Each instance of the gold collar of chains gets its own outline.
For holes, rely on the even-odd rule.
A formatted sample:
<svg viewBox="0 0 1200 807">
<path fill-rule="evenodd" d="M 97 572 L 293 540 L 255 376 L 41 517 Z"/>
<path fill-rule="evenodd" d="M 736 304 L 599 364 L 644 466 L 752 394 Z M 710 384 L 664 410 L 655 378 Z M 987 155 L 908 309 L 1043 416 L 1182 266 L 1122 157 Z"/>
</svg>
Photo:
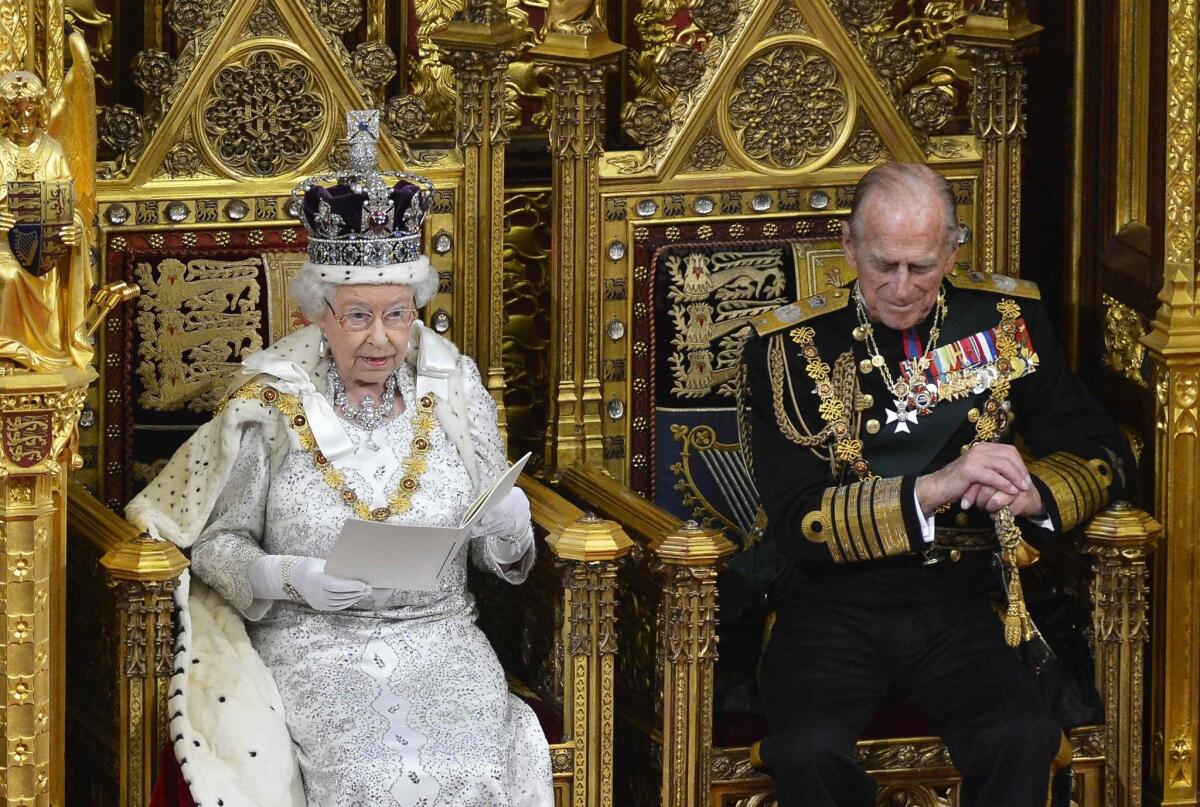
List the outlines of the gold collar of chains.
<svg viewBox="0 0 1200 807">
<path fill-rule="evenodd" d="M 432 393 L 419 397 L 412 420 L 413 434 L 409 455 L 402 460 L 403 475 L 395 490 L 388 496 L 388 505 L 372 509 L 348 486 L 345 474 L 331 463 L 319 448 L 299 399 L 263 384 L 255 382 L 245 385 L 235 393 L 236 397 L 252 400 L 259 400 L 280 411 L 288 420 L 288 424 L 297 434 L 301 448 L 309 454 L 314 466 L 328 485 L 340 494 L 341 500 L 354 511 L 355 516 L 363 520 L 381 522 L 411 509 L 413 496 L 420 487 L 420 478 L 428 468 L 427 456 L 431 448 L 430 436 L 435 422 L 435 397 Z"/>
<path fill-rule="evenodd" d="M 939 289 L 934 317 L 924 351 L 909 361 L 910 373 L 908 377 L 894 378 L 876 343 L 873 326 L 869 319 L 859 287 L 856 283 L 854 291 L 855 308 L 858 325 L 852 332 L 856 339 L 866 342 L 869 357 L 860 363 L 860 370 L 864 375 L 877 368 L 894 400 L 894 408 L 887 412 L 888 424 L 895 423 L 895 432 L 908 433 L 910 424 L 916 424 L 918 412 L 927 413 L 933 404 L 925 383 L 925 376 L 940 337 L 940 330 L 947 313 L 944 285 Z"/>
</svg>

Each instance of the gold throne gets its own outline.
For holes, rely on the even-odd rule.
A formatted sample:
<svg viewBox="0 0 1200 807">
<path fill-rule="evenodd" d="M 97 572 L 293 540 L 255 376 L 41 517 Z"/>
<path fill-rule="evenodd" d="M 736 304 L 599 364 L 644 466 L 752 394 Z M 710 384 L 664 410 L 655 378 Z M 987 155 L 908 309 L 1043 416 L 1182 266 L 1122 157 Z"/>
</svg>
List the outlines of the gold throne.
<svg viewBox="0 0 1200 807">
<path fill-rule="evenodd" d="M 888 159 L 928 163 L 948 178 L 954 191 L 963 239 L 959 268 L 1020 276 L 1024 61 L 1039 32 L 1020 4 L 946 8 L 944 16 L 880 4 L 770 2 L 759 4 L 696 3 L 688 21 L 650 14 L 638 21 L 642 49 L 633 53 L 631 89 L 622 110 L 623 143 L 608 150 L 566 147 L 588 122 L 577 117 L 583 56 L 569 66 L 558 52 L 539 54 L 553 90 L 554 191 L 557 207 L 551 332 L 558 363 L 552 381 L 547 456 L 560 490 L 575 502 L 621 524 L 637 545 L 622 572 L 618 619 L 623 643 L 617 666 L 616 803 L 755 807 L 773 803 L 771 780 L 750 758 L 762 726 L 733 731 L 727 715 L 715 712 L 713 676 L 720 619 L 718 573 L 732 554 L 753 541 L 761 524 L 733 408 L 739 350 L 754 315 L 847 278 L 838 240 L 858 176 Z M 1105 720 L 1071 732 L 1075 802 L 1084 805 L 1141 803 L 1143 652 L 1147 627 L 1147 560 L 1157 527 L 1143 511 L 1122 504 L 1097 517 L 1066 562 L 1094 621 L 1083 639 L 1094 643 Z M 879 805 L 957 804 L 956 773 L 938 738 L 893 733 L 859 743 L 860 760 L 880 780 Z M 688 35 L 701 36 L 702 59 L 682 45 Z"/>
<path fill-rule="evenodd" d="M 349 4 L 315 13 L 300 0 L 229 3 L 194 17 L 195 5 L 173 4 L 146 22 L 146 49 L 135 61 L 136 82 L 153 98 L 143 114 L 117 104 L 100 110 L 101 135 L 109 155 L 97 193 L 98 264 L 105 275 L 141 288 L 139 300 L 103 321 L 97 349 L 101 379 L 86 401 L 80 438 L 84 467 L 70 486 L 67 624 L 66 792 L 69 803 L 146 805 L 158 776 L 160 753 L 168 749 L 167 686 L 172 670 L 174 593 L 188 560 L 172 545 L 149 540 L 116 514 L 219 402 L 241 359 L 303 324 L 287 296 L 287 282 L 304 260 L 305 240 L 289 195 L 297 181 L 338 161 L 346 111 L 384 107 L 381 164 L 423 173 L 437 186 L 425 241 L 441 287 L 421 316 L 475 359 L 506 423 L 502 317 L 504 277 L 490 261 L 505 250 L 503 229 L 479 210 L 503 208 L 504 123 L 500 87 L 528 32 L 506 25 L 487 3 L 477 3 L 470 18 L 491 18 L 492 24 L 433 18 L 417 33 L 421 48 L 439 53 L 438 88 L 469 101 L 434 111 L 413 95 L 385 103 L 388 63 L 380 40 L 350 55 Z M 531 501 L 539 556 L 528 582 L 517 591 L 474 580 L 483 626 L 503 661 L 512 690 L 532 704 L 550 743 L 556 803 L 583 805 L 610 791 L 616 572 L 632 544 L 617 524 L 590 516 L 530 476 L 520 480 Z M 371 37 L 408 47 L 403 26 L 372 14 Z M 173 57 L 159 48 L 170 30 L 185 40 Z M 131 8 L 124 6 L 117 22 L 128 25 Z"/>
</svg>

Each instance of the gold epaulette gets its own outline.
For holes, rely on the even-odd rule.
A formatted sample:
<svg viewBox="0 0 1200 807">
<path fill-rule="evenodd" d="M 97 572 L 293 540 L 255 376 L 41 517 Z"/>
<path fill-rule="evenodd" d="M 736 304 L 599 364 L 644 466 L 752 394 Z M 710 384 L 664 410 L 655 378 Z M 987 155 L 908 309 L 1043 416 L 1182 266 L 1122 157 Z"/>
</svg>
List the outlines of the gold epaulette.
<svg viewBox="0 0 1200 807">
<path fill-rule="evenodd" d="M 1041 299 L 1040 289 L 1033 281 L 992 273 L 985 273 L 974 270 L 954 270 L 945 277 L 956 288 L 982 291 L 1009 296 L 1028 299 Z"/>
<path fill-rule="evenodd" d="M 845 288 L 836 288 L 831 290 L 813 295 L 779 307 L 754 318 L 752 323 L 758 335 L 765 336 L 780 330 L 809 320 L 819 316 L 840 310 L 848 305 L 851 298 L 849 290 Z"/>
</svg>

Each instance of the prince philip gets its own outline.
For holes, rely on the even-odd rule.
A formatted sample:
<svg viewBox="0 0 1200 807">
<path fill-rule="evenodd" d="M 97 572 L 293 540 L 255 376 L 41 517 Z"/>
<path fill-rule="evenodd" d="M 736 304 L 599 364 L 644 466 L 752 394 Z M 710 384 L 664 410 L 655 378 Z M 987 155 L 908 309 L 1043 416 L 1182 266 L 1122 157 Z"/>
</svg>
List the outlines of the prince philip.
<svg viewBox="0 0 1200 807">
<path fill-rule="evenodd" d="M 1118 429 L 1067 367 L 1034 283 L 955 268 L 959 232 L 953 195 L 945 180 L 926 166 L 896 163 L 876 167 L 860 181 L 842 243 L 856 280 L 761 316 L 745 349 L 744 415 L 751 433 L 753 472 L 767 518 L 766 538 L 791 563 L 760 673 L 768 730 L 761 755 L 775 775 L 783 807 L 867 807 L 874 804 L 875 784 L 854 759 L 854 744 L 881 704 L 898 697 L 919 706 L 944 741 L 962 778 L 963 807 L 1041 807 L 1046 804 L 1051 763 L 1059 749 L 1063 731 L 1040 695 L 1035 675 L 1013 649 L 1035 633 L 1022 602 L 1017 567 L 1030 556 L 1017 531 L 1065 534 L 1117 497 L 1130 458 Z"/>
</svg>

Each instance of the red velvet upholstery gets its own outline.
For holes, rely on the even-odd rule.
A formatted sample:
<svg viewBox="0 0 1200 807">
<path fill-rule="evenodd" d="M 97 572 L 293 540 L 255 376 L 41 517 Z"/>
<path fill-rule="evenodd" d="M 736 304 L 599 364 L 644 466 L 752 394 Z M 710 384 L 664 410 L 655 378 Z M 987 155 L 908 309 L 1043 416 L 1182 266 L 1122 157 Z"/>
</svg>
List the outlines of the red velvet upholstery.
<svg viewBox="0 0 1200 807">
<path fill-rule="evenodd" d="M 176 758 L 171 744 L 165 744 L 160 752 L 158 774 L 148 807 L 196 807 Z"/>
<path fill-rule="evenodd" d="M 548 743 L 555 744 L 563 741 L 563 731 L 564 719 L 562 713 L 558 712 L 552 705 L 534 696 L 522 696 L 522 698 L 533 710 L 543 731 Z"/>
</svg>

